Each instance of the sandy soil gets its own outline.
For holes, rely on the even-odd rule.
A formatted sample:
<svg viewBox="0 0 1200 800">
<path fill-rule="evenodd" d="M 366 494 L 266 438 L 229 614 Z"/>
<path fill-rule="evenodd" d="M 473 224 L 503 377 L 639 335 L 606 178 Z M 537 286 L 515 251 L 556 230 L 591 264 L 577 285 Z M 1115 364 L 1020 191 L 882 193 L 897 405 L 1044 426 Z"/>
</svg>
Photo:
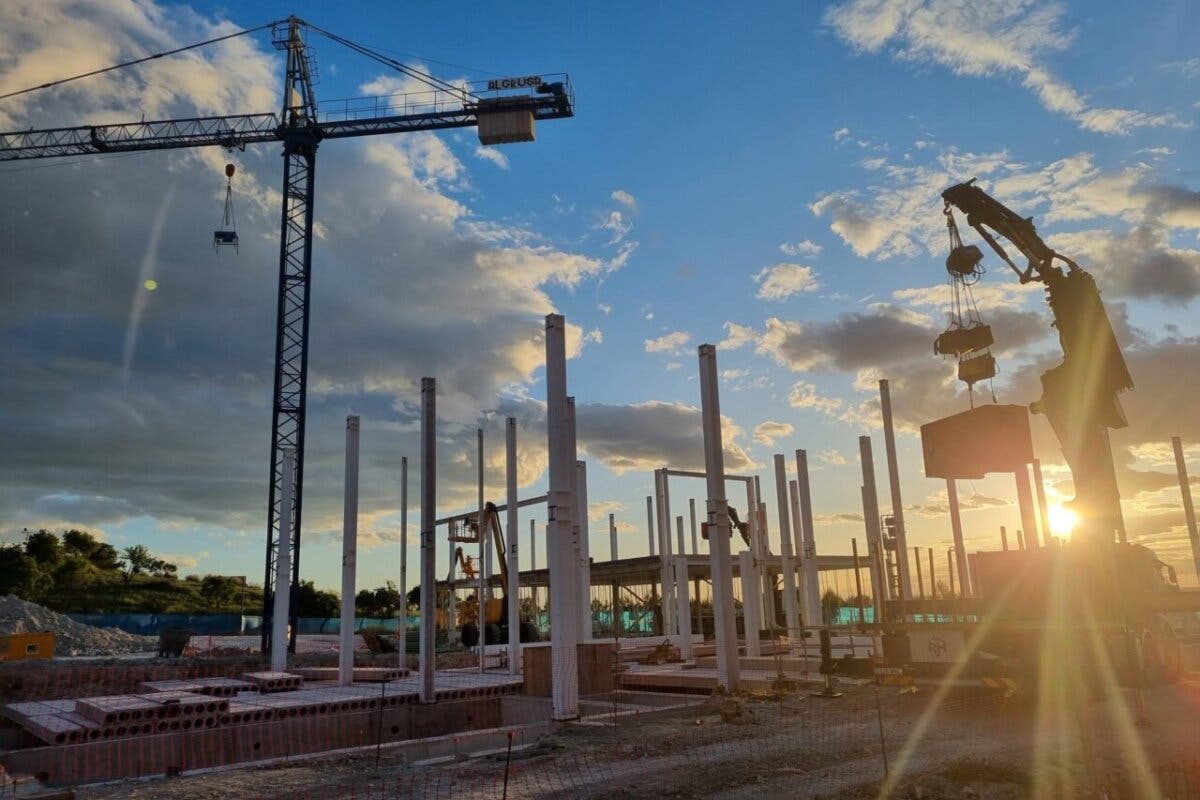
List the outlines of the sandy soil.
<svg viewBox="0 0 1200 800">
<path fill-rule="evenodd" d="M 1183 763 L 1200 746 L 1200 729 L 1187 710 L 1200 704 L 1200 684 L 1189 682 L 1146 692 L 1148 727 L 1131 727 L 1123 718 L 1129 706 L 1114 699 L 1090 702 L 1084 714 L 1060 730 L 1039 730 L 1037 702 L 969 692 L 949 693 L 934 711 L 932 694 L 904 695 L 868 686 L 847 688 L 844 698 L 829 701 L 798 693 L 783 697 L 717 701 L 693 709 L 623 718 L 601 724 L 563 724 L 511 758 L 500 752 L 432 765 L 406 763 L 396 751 L 383 750 L 377 769 L 374 751 L 305 760 L 281 765 L 81 789 L 80 800 L 241 798 L 346 798 L 415 797 L 494 798 L 502 795 L 507 768 L 509 798 L 707 798 L 741 800 L 765 798 L 852 798 L 877 796 L 885 780 L 885 749 L 891 797 L 997 800 L 1043 796 L 1114 797 L 1146 797 L 1145 786 L 1120 793 L 1111 790 L 1117 774 L 1135 771 L 1139 747 L 1153 767 Z M 1080 731 L 1090 733 L 1092 755 L 1082 749 Z M 1173 792 L 1172 798 L 1200 796 Z"/>
</svg>

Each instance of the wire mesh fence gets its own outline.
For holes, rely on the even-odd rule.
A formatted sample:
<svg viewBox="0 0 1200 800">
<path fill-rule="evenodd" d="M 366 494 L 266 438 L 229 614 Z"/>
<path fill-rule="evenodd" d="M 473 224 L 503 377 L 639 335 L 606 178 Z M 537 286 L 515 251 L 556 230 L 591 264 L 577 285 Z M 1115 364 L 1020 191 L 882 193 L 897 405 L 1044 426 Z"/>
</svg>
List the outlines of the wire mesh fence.
<svg viewBox="0 0 1200 800">
<path fill-rule="evenodd" d="M 399 675 L 361 659 L 353 686 L 341 686 L 325 666 L 297 685 L 268 687 L 262 661 L 248 657 L 207 662 L 7 665 L 0 669 L 0 699 L 4 704 L 0 759 L 10 778 L 74 787 L 78 798 L 328 798 L 711 797 L 715 798 L 960 797 L 965 787 L 984 797 L 1200 798 L 1196 727 L 1181 710 L 1192 707 L 1200 692 L 1189 682 L 1146 692 L 1147 725 L 1130 724 L 1133 706 L 1123 692 L 1091 700 L 1070 719 L 1046 717 L 1056 699 L 967 688 L 925 687 L 915 694 L 868 680 L 844 680 L 838 697 L 823 697 L 815 668 L 806 677 L 780 669 L 746 673 L 745 690 L 731 697 L 687 682 L 705 670 L 692 664 L 634 665 L 612 649 L 582 669 L 576 719 L 557 721 L 552 693 L 527 661 L 524 677 L 502 668 L 480 670 L 477 663 L 437 670 L 434 703 L 421 703 L 421 675 Z M 666 676 L 658 687 L 625 686 L 628 674 L 656 669 Z M 54 743 L 51 717 L 63 719 L 80 732 Z"/>
</svg>

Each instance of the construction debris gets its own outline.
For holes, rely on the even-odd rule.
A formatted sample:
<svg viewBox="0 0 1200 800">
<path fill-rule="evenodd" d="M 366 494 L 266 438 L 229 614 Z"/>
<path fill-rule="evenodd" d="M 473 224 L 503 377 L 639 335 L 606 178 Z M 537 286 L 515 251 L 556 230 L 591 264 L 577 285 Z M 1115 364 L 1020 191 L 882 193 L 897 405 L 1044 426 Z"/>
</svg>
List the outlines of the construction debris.
<svg viewBox="0 0 1200 800">
<path fill-rule="evenodd" d="M 113 628 L 99 628 L 76 622 L 63 615 L 12 595 L 0 597 L 0 634 L 27 633 L 49 631 L 55 633 L 55 653 L 60 656 L 106 656 L 153 651 L 158 647 L 158 638 L 132 634 Z"/>
</svg>

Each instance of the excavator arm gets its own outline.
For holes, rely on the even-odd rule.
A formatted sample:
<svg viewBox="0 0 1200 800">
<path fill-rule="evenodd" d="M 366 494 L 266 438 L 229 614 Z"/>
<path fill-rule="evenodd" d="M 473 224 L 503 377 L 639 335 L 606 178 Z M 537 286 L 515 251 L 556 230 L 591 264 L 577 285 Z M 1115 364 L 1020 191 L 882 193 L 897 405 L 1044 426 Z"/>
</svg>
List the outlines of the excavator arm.
<svg viewBox="0 0 1200 800">
<path fill-rule="evenodd" d="M 1064 357 L 1062 362 L 1041 375 L 1042 397 L 1029 407 L 1033 413 L 1044 414 L 1055 432 L 1074 478 L 1076 497 L 1071 506 L 1080 519 L 1079 530 L 1089 537 L 1111 542 L 1115 530 L 1123 533 L 1124 526 L 1107 430 L 1128 425 L 1118 395 L 1134 385 L 1093 276 L 1069 258 L 1052 250 L 1039 236 L 1031 218 L 1023 218 L 983 191 L 971 181 L 947 188 L 942 194 L 947 215 L 953 207 L 965 213 L 968 222 L 1023 282 L 1043 282 Z M 1018 268 L 997 238 L 1007 239 L 1028 261 L 1025 269 Z"/>
</svg>

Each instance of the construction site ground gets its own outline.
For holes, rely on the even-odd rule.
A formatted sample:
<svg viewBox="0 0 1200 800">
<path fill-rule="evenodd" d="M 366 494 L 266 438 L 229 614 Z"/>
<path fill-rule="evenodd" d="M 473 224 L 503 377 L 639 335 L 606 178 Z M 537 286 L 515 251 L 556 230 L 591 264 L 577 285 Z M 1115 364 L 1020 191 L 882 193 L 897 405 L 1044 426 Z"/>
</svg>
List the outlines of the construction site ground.
<svg viewBox="0 0 1200 800">
<path fill-rule="evenodd" d="M 507 778 L 507 797 L 635 798 L 656 797 L 744 800 L 766 797 L 854 798 L 880 796 L 888 774 L 896 779 L 887 796 L 908 798 L 1143 797 L 1147 794 L 1134 778 L 1141 764 L 1173 788 L 1161 796 L 1175 798 L 1200 797 L 1200 786 L 1180 782 L 1192 778 L 1192 756 L 1200 745 L 1200 727 L 1191 711 L 1200 703 L 1200 677 L 1145 691 L 1147 725 L 1134 726 L 1127 692 L 1092 701 L 1062 726 L 1038 722 L 1057 701 L 963 689 L 942 693 L 930 688 L 913 695 L 866 683 L 842 686 L 842 698 L 813 698 L 810 686 L 780 694 L 718 699 L 669 711 L 592 718 L 550 725 L 525 738 L 510 755 L 502 744 L 504 736 L 477 740 L 479 752 L 466 740 L 458 756 L 422 762 L 407 756 L 402 746 L 367 749 L 203 773 L 78 788 L 80 800 L 246 798 L 502 797 Z M 1081 733 L 1090 734 L 1090 755 L 1081 745 Z"/>
</svg>

